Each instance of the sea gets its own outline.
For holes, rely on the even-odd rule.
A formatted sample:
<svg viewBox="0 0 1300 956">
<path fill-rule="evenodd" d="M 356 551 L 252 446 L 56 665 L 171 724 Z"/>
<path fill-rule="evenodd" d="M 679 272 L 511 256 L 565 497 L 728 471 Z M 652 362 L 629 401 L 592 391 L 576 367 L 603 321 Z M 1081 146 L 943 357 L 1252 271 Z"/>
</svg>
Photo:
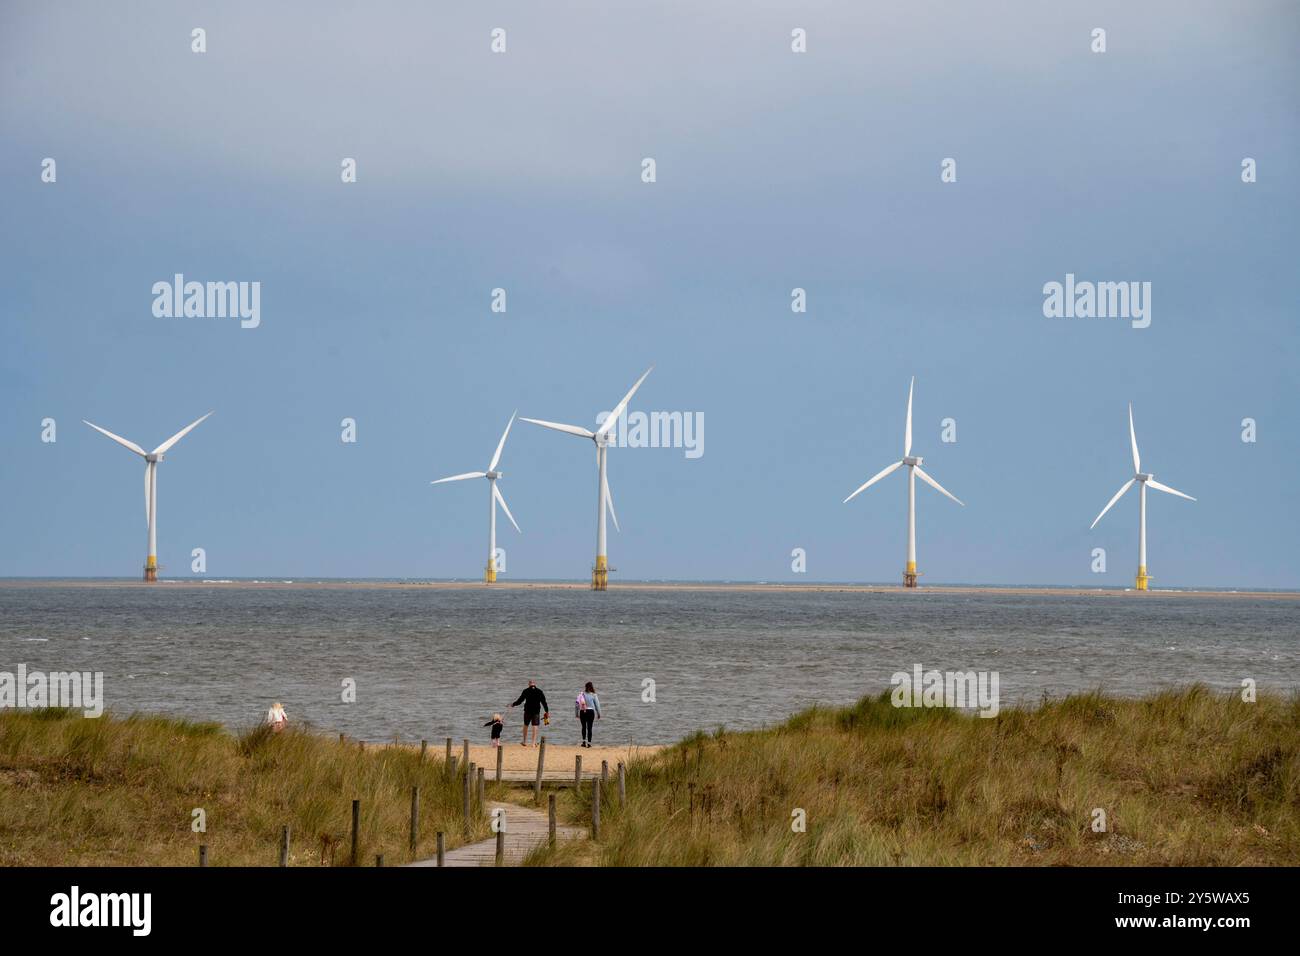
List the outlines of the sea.
<svg viewBox="0 0 1300 956">
<path fill-rule="evenodd" d="M 1129 697 L 1197 682 L 1215 689 L 1239 690 L 1248 678 L 1263 690 L 1292 694 L 1300 683 L 1300 596 L 1060 593 L 1044 591 L 886 591 L 619 589 L 598 593 L 578 589 L 396 586 L 274 579 L 278 587 L 250 587 L 234 581 L 184 586 L 11 580 L 0 582 L 0 671 L 103 672 L 105 708 L 119 716 L 139 712 L 218 722 L 237 733 L 259 723 L 272 701 L 282 701 L 292 721 L 367 741 L 488 740 L 486 723 L 494 712 L 507 713 L 506 740 L 520 732 L 521 709 L 507 710 L 531 678 L 545 691 L 552 714 L 547 739 L 570 745 L 580 740 L 573 700 L 588 680 L 597 690 L 604 714 L 594 730 L 597 744 L 670 743 L 697 731 L 768 727 L 811 705 L 845 705 L 889 689 L 894 673 L 923 670 L 997 672 L 1002 708 L 1093 690 Z"/>
</svg>

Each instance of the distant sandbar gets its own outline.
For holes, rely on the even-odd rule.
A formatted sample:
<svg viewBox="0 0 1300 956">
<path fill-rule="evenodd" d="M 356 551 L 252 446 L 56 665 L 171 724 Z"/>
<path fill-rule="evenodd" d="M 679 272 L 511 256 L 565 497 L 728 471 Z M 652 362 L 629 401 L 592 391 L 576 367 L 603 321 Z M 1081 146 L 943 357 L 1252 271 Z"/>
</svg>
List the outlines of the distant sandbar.
<svg viewBox="0 0 1300 956">
<path fill-rule="evenodd" d="M 1194 590 L 1155 589 L 1145 592 L 1129 589 L 961 585 L 923 586 L 909 591 L 900 585 L 817 583 L 628 582 L 611 584 L 609 590 L 664 592 L 802 592 L 825 593 L 987 595 L 1022 595 L 1077 596 L 1144 599 L 1159 596 L 1293 600 L 1300 599 L 1300 591 Z M 117 588 L 155 587 L 262 589 L 460 590 L 473 589 L 515 590 L 589 590 L 589 583 L 574 581 L 538 581 L 498 582 L 488 585 L 480 581 L 372 581 L 269 579 L 165 579 L 156 584 L 146 584 L 142 581 L 109 579 L 10 579 L 0 579 L 0 588 L 34 587 Z"/>
</svg>

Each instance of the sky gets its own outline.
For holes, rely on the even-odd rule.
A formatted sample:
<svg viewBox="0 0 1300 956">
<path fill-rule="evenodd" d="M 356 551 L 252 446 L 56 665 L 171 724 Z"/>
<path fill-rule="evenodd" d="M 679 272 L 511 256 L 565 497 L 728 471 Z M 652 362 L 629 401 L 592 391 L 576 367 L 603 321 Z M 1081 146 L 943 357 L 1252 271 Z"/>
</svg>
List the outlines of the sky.
<svg viewBox="0 0 1300 956">
<path fill-rule="evenodd" d="M 430 485 L 431 479 L 484 468 L 511 413 L 591 427 L 653 363 L 631 409 L 703 417 L 702 455 L 679 448 L 612 448 L 608 470 L 622 531 L 609 533 L 613 579 L 899 581 L 905 557 L 906 479 L 896 473 L 844 505 L 847 494 L 901 454 L 908 382 L 916 376 L 914 453 L 965 508 L 917 483 L 921 582 L 1131 586 L 1137 561 L 1137 494 L 1131 491 L 1092 532 L 1088 525 L 1131 473 L 1127 414 L 1132 401 L 1144 470 L 1199 500 L 1150 494 L 1148 563 L 1154 586 L 1298 587 L 1297 278 L 1300 6 L 1285 2 L 1052 3 L 520 2 L 487 3 L 7 3 L 0 7 L 0 441 L 0 576 L 138 576 L 146 547 L 140 460 L 80 423 L 85 418 L 149 448 L 213 410 L 158 466 L 158 537 L 164 577 L 480 577 L 486 554 L 485 482 Z M 504 450 L 500 486 L 523 533 L 498 520 L 507 578 L 587 579 L 594 555 L 596 475 L 589 443 L 517 423 Z M 1151 322 L 1044 316 L 1044 284 L 1077 280 L 1151 282 Z M 153 286 L 179 272 L 192 281 L 260 282 L 260 320 L 155 316 Z M 191 572 L 191 549 L 205 549 L 206 574 Z M 792 30 L 806 30 L 807 53 L 792 52 Z M 806 290 L 807 312 L 792 312 L 792 289 Z M 206 30 L 206 53 L 192 51 L 193 28 Z M 492 312 L 493 289 L 506 290 L 506 312 Z M 941 181 L 943 160 L 956 160 L 956 182 Z M 493 29 L 505 29 L 505 53 L 491 51 Z M 356 160 L 356 182 L 341 181 L 344 159 Z"/>
</svg>

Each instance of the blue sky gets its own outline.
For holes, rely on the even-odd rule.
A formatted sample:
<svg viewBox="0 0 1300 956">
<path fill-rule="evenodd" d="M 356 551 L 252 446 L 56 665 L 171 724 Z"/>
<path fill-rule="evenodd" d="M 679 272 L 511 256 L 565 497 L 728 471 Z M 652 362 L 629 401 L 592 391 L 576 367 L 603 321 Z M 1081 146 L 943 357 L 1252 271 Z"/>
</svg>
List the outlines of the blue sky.
<svg viewBox="0 0 1300 956">
<path fill-rule="evenodd" d="M 431 478 L 484 467 L 510 412 L 590 426 L 653 363 L 633 409 L 703 413 L 706 454 L 689 461 L 680 449 L 613 449 L 609 474 L 624 531 L 611 534 L 610 559 L 622 578 L 898 581 L 904 558 L 905 480 L 896 474 L 844 506 L 841 499 L 900 453 L 907 382 L 916 374 L 916 451 L 965 509 L 918 485 L 919 564 L 927 582 L 1131 585 L 1136 558 L 1137 497 L 1131 494 L 1091 533 L 1090 521 L 1130 473 L 1126 403 L 1133 402 L 1145 469 L 1200 501 L 1151 495 L 1149 562 L 1155 586 L 1297 587 L 1297 176 L 1300 13 L 1291 3 L 900 4 L 859 9 L 840 3 L 510 3 L 481 5 L 354 4 L 8 4 L 0 9 L 0 302 L 4 347 L 0 354 L 0 575 L 136 576 L 146 545 L 139 461 L 79 423 L 84 417 L 150 447 L 210 409 L 217 413 L 174 449 L 159 470 L 159 543 L 165 574 L 188 577 L 190 548 L 206 548 L 209 575 L 476 577 L 484 559 L 485 492 L 476 482 L 430 487 Z M 589 445 L 521 424 L 505 449 L 502 487 L 524 535 L 500 522 L 510 578 L 586 578 L 594 552 L 595 477 Z M 1070 272 L 1082 279 L 1152 282 L 1152 324 L 1043 317 L 1043 285 Z M 151 286 L 179 272 L 197 280 L 261 282 L 261 323 L 153 317 Z M 1107 548 L 1108 574 L 1090 573 L 1092 548 Z M 491 28 L 507 29 L 507 54 L 489 52 Z M 808 54 L 790 53 L 792 28 L 808 30 Z M 807 289 L 808 313 L 790 312 L 791 288 Z M 1240 182 L 1242 157 L 1258 161 L 1258 183 Z M 358 160 L 358 182 L 340 183 L 342 158 Z M 207 29 L 208 53 L 189 51 L 194 26 Z M 57 159 L 58 183 L 40 182 L 42 158 Z M 358 442 L 340 442 L 342 418 L 357 419 Z M 508 313 L 488 309 L 494 287 L 507 289 Z M 957 183 L 939 182 L 943 158 L 957 159 Z M 1090 52 L 1092 28 L 1107 29 L 1107 53 Z M 808 552 L 807 575 L 790 572 L 794 547 Z M 57 419 L 58 442 L 40 442 L 44 417 Z M 957 420 L 957 443 L 939 441 L 944 417 Z M 1240 441 L 1242 418 L 1259 422 L 1255 444 Z M 658 182 L 640 182 L 645 156 L 656 159 Z"/>
</svg>

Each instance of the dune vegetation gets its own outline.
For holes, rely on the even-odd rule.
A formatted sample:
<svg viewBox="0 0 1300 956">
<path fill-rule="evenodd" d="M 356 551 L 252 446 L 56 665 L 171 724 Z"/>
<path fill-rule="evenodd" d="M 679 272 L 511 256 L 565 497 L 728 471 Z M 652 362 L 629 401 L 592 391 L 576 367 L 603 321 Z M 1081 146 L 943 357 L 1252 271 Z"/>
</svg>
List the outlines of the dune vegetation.
<svg viewBox="0 0 1300 956">
<path fill-rule="evenodd" d="M 1196 686 L 1132 700 L 1085 693 L 984 719 L 947 709 L 895 709 L 886 693 L 843 709 L 810 709 L 769 730 L 699 734 L 627 769 L 627 805 L 620 810 L 613 786 L 604 793 L 600 842 L 581 841 L 533 852 L 530 865 L 696 866 L 721 865 L 1300 865 L 1300 698 L 1261 697 L 1254 704 Z M 560 812 L 574 822 L 590 822 L 590 789 L 563 796 Z"/>
<path fill-rule="evenodd" d="M 358 863 L 373 867 L 377 853 L 385 855 L 385 866 L 408 862 L 411 787 L 421 787 L 419 859 L 435 855 L 435 832 L 445 831 L 447 850 L 465 842 L 461 783 L 445 778 L 442 760 L 421 759 L 418 749 L 366 746 L 301 731 L 270 732 L 265 726 L 234 736 L 217 725 L 141 716 L 86 719 L 73 710 L 0 711 L 0 865 L 196 865 L 200 843 L 208 846 L 208 865 L 278 866 L 282 826 L 290 826 L 290 865 L 349 865 L 351 858 L 351 800 L 360 799 Z M 487 817 L 479 811 L 473 821 L 473 840 L 489 836 Z M 207 832 L 194 831 L 200 819 Z"/>
<path fill-rule="evenodd" d="M 760 731 L 701 733 L 627 766 L 626 806 L 620 807 L 613 778 L 603 796 L 600 840 L 577 840 L 533 852 L 529 865 L 697 866 L 754 865 L 1300 865 L 1300 697 L 1261 696 L 1255 704 L 1194 686 L 1131 700 L 1086 693 L 981 718 L 950 709 L 894 708 L 886 693 L 845 708 L 814 708 Z M 153 717 L 84 719 L 71 711 L 0 711 L 0 865 L 195 865 L 199 843 L 208 845 L 209 865 L 277 865 L 281 826 L 291 826 L 291 865 L 348 865 L 352 798 L 362 802 L 358 861 L 371 866 L 382 852 L 387 866 L 407 862 L 411 786 L 421 787 L 420 860 L 434 855 L 434 833 L 444 831 L 448 850 L 464 842 L 461 783 L 446 776 L 440 754 L 423 759 L 415 748 L 366 746 L 304 731 L 228 733 L 218 726 Z M 591 789 L 559 789 L 560 821 L 587 826 L 591 816 Z M 531 791 L 488 784 L 487 798 L 533 804 Z M 488 820 L 479 810 L 469 838 L 488 839 Z M 201 808 L 207 832 L 192 829 Z"/>
</svg>

